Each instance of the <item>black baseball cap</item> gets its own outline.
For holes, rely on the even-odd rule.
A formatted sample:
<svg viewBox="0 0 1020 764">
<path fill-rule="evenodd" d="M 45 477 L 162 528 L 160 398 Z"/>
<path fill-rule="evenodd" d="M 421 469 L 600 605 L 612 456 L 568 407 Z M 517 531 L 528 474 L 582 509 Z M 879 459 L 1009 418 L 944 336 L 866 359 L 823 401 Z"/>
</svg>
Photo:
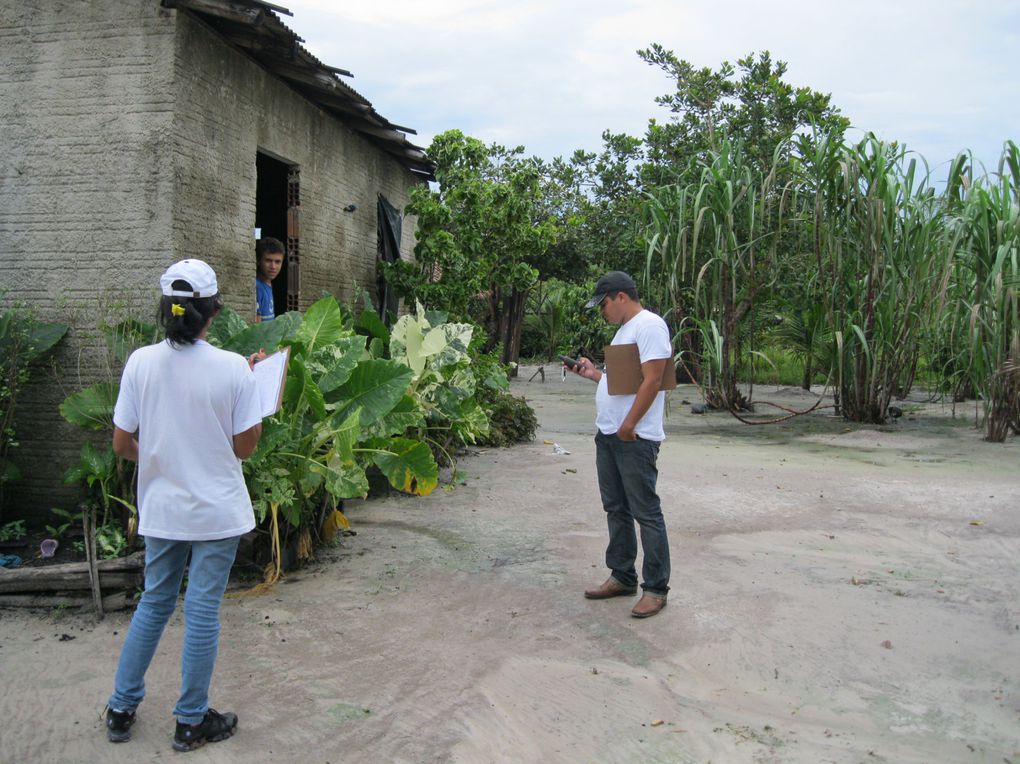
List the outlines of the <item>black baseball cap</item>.
<svg viewBox="0 0 1020 764">
<path fill-rule="evenodd" d="M 632 278 L 626 273 L 621 271 L 613 271 L 607 273 L 600 278 L 596 284 L 593 297 L 586 303 L 585 308 L 588 309 L 598 306 L 609 294 L 627 290 L 636 290 L 636 284 Z"/>
</svg>

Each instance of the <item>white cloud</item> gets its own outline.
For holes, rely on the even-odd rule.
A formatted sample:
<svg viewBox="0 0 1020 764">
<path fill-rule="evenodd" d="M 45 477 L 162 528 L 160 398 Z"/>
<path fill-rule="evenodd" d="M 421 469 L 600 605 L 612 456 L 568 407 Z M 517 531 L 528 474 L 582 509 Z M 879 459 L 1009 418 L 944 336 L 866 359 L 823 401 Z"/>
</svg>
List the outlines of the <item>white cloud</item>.
<svg viewBox="0 0 1020 764">
<path fill-rule="evenodd" d="M 390 120 L 418 129 L 417 142 L 426 145 L 436 133 L 455 127 L 484 140 L 525 146 L 528 151 L 547 157 L 598 147 L 603 129 L 641 135 L 649 117 L 666 117 L 653 99 L 671 88 L 665 74 L 641 61 L 634 52 L 656 41 L 696 65 L 714 67 L 764 49 L 789 64 L 787 81 L 832 94 L 834 103 L 858 127 L 907 144 L 938 164 L 960 149 L 970 148 L 990 165 L 996 161 L 1003 139 L 1016 136 L 1020 115 L 1020 75 L 1013 59 L 1020 35 L 1020 0 L 858 0 L 854 3 L 825 0 L 685 0 L 523 0 L 513 3 L 484 0 L 392 0 L 386 3 L 351 4 L 325 0 L 293 0 L 286 4 L 296 15 L 283 20 L 306 40 L 306 46 L 324 62 L 354 71 L 353 86 Z"/>
</svg>

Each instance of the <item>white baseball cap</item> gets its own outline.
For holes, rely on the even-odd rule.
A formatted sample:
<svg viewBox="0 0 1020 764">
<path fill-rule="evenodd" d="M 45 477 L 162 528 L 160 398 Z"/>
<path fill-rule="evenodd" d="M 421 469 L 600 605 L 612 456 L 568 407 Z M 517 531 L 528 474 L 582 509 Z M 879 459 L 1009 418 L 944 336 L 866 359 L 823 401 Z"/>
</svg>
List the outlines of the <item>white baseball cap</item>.
<svg viewBox="0 0 1020 764">
<path fill-rule="evenodd" d="M 192 258 L 179 261 L 168 268 L 160 278 L 160 284 L 163 295 L 169 296 L 199 298 L 216 296 L 219 292 L 216 275 L 212 268 L 202 260 Z M 173 290 L 172 283 L 179 280 L 186 282 L 191 286 L 191 291 L 179 290 Z"/>
</svg>

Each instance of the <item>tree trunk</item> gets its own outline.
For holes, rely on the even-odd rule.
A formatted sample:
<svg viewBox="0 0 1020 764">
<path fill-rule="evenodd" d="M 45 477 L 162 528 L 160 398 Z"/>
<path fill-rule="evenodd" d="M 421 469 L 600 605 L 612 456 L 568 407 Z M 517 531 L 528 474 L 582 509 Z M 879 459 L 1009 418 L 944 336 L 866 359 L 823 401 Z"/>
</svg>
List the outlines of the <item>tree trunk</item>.
<svg viewBox="0 0 1020 764">
<path fill-rule="evenodd" d="M 805 363 L 801 387 L 805 390 L 810 391 L 812 379 L 814 374 L 813 368 L 810 360 L 806 360 Z"/>
<path fill-rule="evenodd" d="M 519 290 L 513 287 L 509 293 L 503 295 L 499 321 L 499 336 L 502 346 L 500 361 L 504 364 L 512 364 L 509 375 L 512 378 L 517 376 L 517 363 L 519 359 L 524 310 L 528 290 Z"/>
</svg>

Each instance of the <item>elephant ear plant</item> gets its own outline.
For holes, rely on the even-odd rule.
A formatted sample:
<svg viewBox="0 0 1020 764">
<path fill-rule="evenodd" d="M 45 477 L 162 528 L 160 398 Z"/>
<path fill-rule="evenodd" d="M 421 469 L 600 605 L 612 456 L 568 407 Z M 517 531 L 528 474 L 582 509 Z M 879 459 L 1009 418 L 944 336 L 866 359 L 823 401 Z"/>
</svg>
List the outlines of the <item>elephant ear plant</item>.
<svg viewBox="0 0 1020 764">
<path fill-rule="evenodd" d="M 471 327 L 443 323 L 433 326 L 426 318 L 402 317 L 389 337 L 391 358 L 383 358 L 382 337 L 357 334 L 365 322 L 352 319 L 330 295 L 313 304 L 302 317 L 289 312 L 277 320 L 232 331 L 238 325 L 229 310 L 223 311 L 210 332 L 210 341 L 241 354 L 290 347 L 290 360 L 281 411 L 264 421 L 261 442 L 244 467 L 259 523 L 269 532 L 273 559 L 266 569 L 266 584 L 273 584 L 282 572 L 283 549 L 296 534 L 298 558 L 309 554 L 313 530 L 322 528 L 324 535 L 347 524 L 339 508 L 342 499 L 366 496 L 370 488 L 366 470 L 377 469 L 396 490 L 424 497 L 438 485 L 438 468 L 431 445 L 440 445 L 430 432 L 452 430 L 465 440 L 487 429 L 488 419 L 472 399 L 475 383 L 467 350 Z"/>
<path fill-rule="evenodd" d="M 419 437 L 426 439 L 450 461 L 449 447 L 472 442 L 489 433 L 489 420 L 475 396 L 477 383 L 469 350 L 473 329 L 470 324 L 445 322 L 443 314 L 427 312 L 418 302 L 416 315 L 403 315 L 393 327 L 390 344 L 391 358 L 411 368 L 412 375 L 408 393 L 422 410 L 428 430 L 418 427 Z M 506 386 L 505 375 L 501 375 L 502 385 Z"/>
<path fill-rule="evenodd" d="M 208 335 L 210 343 L 246 356 L 262 348 L 271 353 L 288 346 L 290 357 L 281 410 L 263 421 L 263 435 L 255 452 L 243 465 L 260 532 L 267 536 L 271 560 L 265 570 L 265 584 L 273 584 L 283 572 L 284 549 L 294 546 L 299 560 L 310 555 L 314 533 L 327 537 L 348 523 L 339 509 L 343 499 L 366 496 L 369 490 L 368 470 L 378 470 L 396 490 L 424 497 L 438 485 L 438 466 L 432 450 L 442 453 L 453 442 L 468 442 L 488 430 L 488 419 L 473 397 L 476 385 L 468 349 L 470 326 L 447 323 L 434 313 L 400 319 L 391 336 L 379 331 L 365 332 L 366 322 L 345 311 L 331 295 L 313 304 L 304 315 L 291 311 L 272 321 L 249 326 L 229 308 L 222 309 Z M 90 444 L 83 448 L 81 462 L 69 471 L 68 479 L 86 483 L 106 505 L 132 508 L 133 469 L 102 450 Z M 118 383 L 106 381 L 70 396 L 60 408 L 66 419 L 90 429 L 110 430 Z M 152 339 L 147 324 L 122 324 L 107 338 L 122 361 L 132 348 Z M 391 358 L 385 357 L 389 341 Z"/>
</svg>

